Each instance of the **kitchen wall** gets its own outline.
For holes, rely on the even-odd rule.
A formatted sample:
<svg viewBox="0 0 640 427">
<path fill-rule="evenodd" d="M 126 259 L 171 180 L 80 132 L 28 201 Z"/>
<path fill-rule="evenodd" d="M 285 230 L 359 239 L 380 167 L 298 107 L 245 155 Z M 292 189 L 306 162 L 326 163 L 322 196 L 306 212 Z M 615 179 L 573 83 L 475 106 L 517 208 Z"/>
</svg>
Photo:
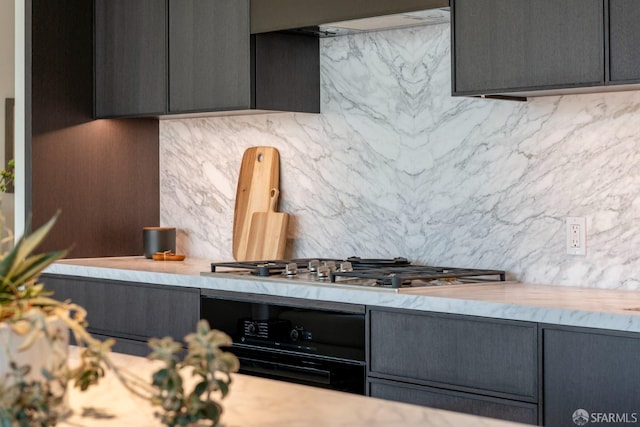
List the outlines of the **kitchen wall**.
<svg viewBox="0 0 640 427">
<path fill-rule="evenodd" d="M 69 258 L 136 255 L 143 254 L 142 227 L 159 223 L 159 121 L 151 118 L 93 120 L 93 2 L 84 0 L 35 1 L 28 10 L 25 33 L 30 35 L 29 45 L 30 60 L 23 75 L 27 76 L 26 102 L 27 124 L 22 153 L 26 153 L 25 167 L 31 182 L 25 182 L 25 194 L 29 196 L 30 221 L 34 228 L 45 223 L 57 212 L 62 212 L 55 225 L 39 248 L 42 252 L 69 248 Z"/>
<path fill-rule="evenodd" d="M 296 257 L 323 256 L 404 257 L 433 265 L 507 269 L 509 277 L 535 283 L 640 289 L 640 232 L 640 149 L 637 141 L 640 130 L 640 91 L 536 98 L 525 103 L 450 97 L 450 30 L 447 24 L 321 40 L 322 114 L 277 114 L 160 121 L 161 223 L 179 228 L 178 250 L 191 256 L 217 260 L 231 260 L 231 236 L 237 177 L 243 150 L 252 145 L 272 145 L 281 152 L 281 210 L 292 215 L 287 256 Z M 568 215 L 587 217 L 587 256 L 572 256 L 565 253 L 565 219 Z"/>
</svg>

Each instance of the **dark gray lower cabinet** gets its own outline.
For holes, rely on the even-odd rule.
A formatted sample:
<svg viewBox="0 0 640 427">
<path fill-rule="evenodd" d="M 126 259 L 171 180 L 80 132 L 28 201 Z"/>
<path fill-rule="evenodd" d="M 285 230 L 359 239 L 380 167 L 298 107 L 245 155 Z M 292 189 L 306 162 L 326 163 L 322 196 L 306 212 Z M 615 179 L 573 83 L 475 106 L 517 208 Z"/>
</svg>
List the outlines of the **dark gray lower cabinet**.
<svg viewBox="0 0 640 427">
<path fill-rule="evenodd" d="M 116 337 L 94 333 L 91 333 L 93 337 L 102 341 L 111 338 L 115 338 L 116 341 L 112 348 L 113 352 L 121 353 L 140 356 L 146 357 L 150 353 L 150 349 L 146 341 L 133 340 L 120 337 Z"/>
<path fill-rule="evenodd" d="M 475 394 L 458 392 L 447 390 L 383 380 L 369 380 L 369 386 L 370 394 L 375 397 L 431 407 L 441 409 L 456 411 L 476 415 L 535 424 L 538 419 L 538 409 L 536 404 L 493 398 Z"/>
<path fill-rule="evenodd" d="M 146 342 L 149 338 L 169 336 L 181 340 L 186 334 L 194 331 L 200 315 L 199 305 L 200 291 L 197 289 L 117 281 L 56 275 L 42 275 L 42 282 L 55 293 L 53 297 L 62 300 L 70 299 L 86 309 L 88 313 L 89 332 L 97 336 L 117 338 L 115 350 L 126 353 L 146 356 L 149 352 Z"/>
<path fill-rule="evenodd" d="M 573 418 L 577 410 L 582 409 L 587 418 L 588 425 L 612 426 L 617 425 L 640 425 L 640 334 L 619 333 L 578 328 L 544 327 L 543 331 L 544 425 L 548 427 L 557 427 L 574 425 Z"/>
<path fill-rule="evenodd" d="M 536 323 L 496 320 L 466 316 L 381 309 L 369 309 L 369 334 L 370 344 L 368 378 L 370 394 L 373 396 L 522 422 L 536 424 L 538 420 L 538 332 Z"/>
</svg>

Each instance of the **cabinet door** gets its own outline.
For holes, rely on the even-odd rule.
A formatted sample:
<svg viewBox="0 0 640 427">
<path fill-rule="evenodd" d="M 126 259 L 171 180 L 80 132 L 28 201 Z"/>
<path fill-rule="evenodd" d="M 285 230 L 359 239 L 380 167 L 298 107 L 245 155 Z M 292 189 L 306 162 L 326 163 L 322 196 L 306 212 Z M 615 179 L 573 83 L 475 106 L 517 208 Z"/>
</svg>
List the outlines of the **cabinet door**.
<svg viewBox="0 0 640 427">
<path fill-rule="evenodd" d="M 255 76 L 255 108 L 260 109 L 286 111 L 295 111 L 315 113 L 320 113 L 320 69 L 319 38 L 301 34 L 282 32 L 254 34 Z"/>
<path fill-rule="evenodd" d="M 635 83 L 640 82 L 640 24 L 640 3 L 636 0 L 609 0 L 609 65 L 610 69 L 609 82 L 614 84 L 621 83 Z"/>
<path fill-rule="evenodd" d="M 589 424 L 610 425 L 637 424 L 640 420 L 640 370 L 638 366 L 640 359 L 640 338 L 629 334 L 623 335 L 613 335 L 592 331 L 544 329 L 543 335 L 544 399 L 544 425 L 550 427 L 572 425 L 572 416 L 577 409 L 584 409 L 589 415 Z M 615 419 L 609 418 L 609 414 L 614 414 Z"/>
<path fill-rule="evenodd" d="M 467 393 L 463 393 L 440 389 L 382 380 L 373 380 L 369 382 L 370 396 L 374 397 L 448 410 L 530 424 L 537 424 L 538 416 L 537 405 L 534 404 L 487 397 Z"/>
<path fill-rule="evenodd" d="M 604 0 L 453 0 L 452 6 L 453 91 L 455 95 L 502 93 L 541 89 L 563 88 L 604 84 Z"/>
<path fill-rule="evenodd" d="M 223 110 L 221 109 L 245 109 L 251 107 L 251 90 L 249 0 L 169 0 L 169 59 L 170 80 L 169 113 Z"/>
<path fill-rule="evenodd" d="M 113 337 L 141 341 L 145 341 L 149 338 L 169 336 L 182 340 L 186 334 L 194 331 L 199 317 L 199 290 L 195 289 L 117 281 L 46 275 L 41 279 L 47 288 L 55 291 L 54 298 L 62 300 L 69 299 L 85 308 L 88 313 L 87 317 L 90 332 Z"/>
<path fill-rule="evenodd" d="M 462 391 L 466 391 L 533 402 L 537 402 L 537 325 L 524 322 L 492 321 L 473 317 L 376 310 L 370 310 L 370 339 L 369 376 L 390 379 Z"/>
<path fill-rule="evenodd" d="M 95 116 L 100 117 L 155 115 L 164 113 L 166 108 L 166 6 L 164 1 L 152 0 L 95 0 Z"/>
</svg>

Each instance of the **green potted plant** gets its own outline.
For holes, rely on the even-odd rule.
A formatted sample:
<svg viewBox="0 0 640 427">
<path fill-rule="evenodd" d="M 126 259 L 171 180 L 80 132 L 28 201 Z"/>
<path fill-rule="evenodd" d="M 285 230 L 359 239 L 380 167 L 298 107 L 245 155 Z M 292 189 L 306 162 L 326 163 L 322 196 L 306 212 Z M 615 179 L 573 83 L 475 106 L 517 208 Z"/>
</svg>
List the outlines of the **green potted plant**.
<svg viewBox="0 0 640 427">
<path fill-rule="evenodd" d="M 6 192 L 13 183 L 15 179 L 15 159 L 10 159 L 7 163 L 7 168 L 0 170 L 0 192 Z"/>
<path fill-rule="evenodd" d="M 162 361 L 164 366 L 155 372 L 152 379 L 153 390 L 151 396 L 151 403 L 160 407 L 161 412 L 157 413 L 163 423 L 169 426 L 184 426 L 208 419 L 212 425 L 216 425 L 222 413 L 222 405 L 213 398 L 219 393 L 222 399 L 227 395 L 232 381 L 230 373 L 237 372 L 239 365 L 238 359 L 232 354 L 221 349 L 221 347 L 230 346 L 232 342 L 227 334 L 211 328 L 206 320 L 201 320 L 198 324 L 196 332 L 186 335 L 187 355 L 181 360 L 179 355 L 182 351 L 182 345 L 169 337 L 160 339 L 154 338 L 148 342 L 153 351 L 148 358 Z M 191 373 L 193 387 L 185 388 L 185 375 Z"/>
<path fill-rule="evenodd" d="M 40 244 L 56 221 L 57 215 L 31 235 L 20 239 L 11 250 L 2 252 L 0 263 L 0 342 L 2 354 L 0 358 L 0 425 L 39 426 L 53 425 L 62 416 L 65 409 L 64 400 L 67 384 L 72 382 L 83 390 L 96 383 L 99 377 L 104 375 L 105 357 L 114 342 L 110 341 L 102 342 L 91 337 L 86 330 L 85 312 L 81 307 L 70 302 L 60 302 L 50 297 L 50 293 L 37 280 L 43 269 L 66 255 L 66 251 L 32 254 L 36 247 Z M 73 333 L 77 344 L 81 349 L 79 365 L 71 369 L 67 364 L 67 354 L 69 330 Z M 6 236 L 2 243 L 7 246 L 10 236 Z"/>
<path fill-rule="evenodd" d="M 87 332 L 86 312 L 83 308 L 69 301 L 56 301 L 37 279 L 45 268 L 66 255 L 66 251 L 32 254 L 55 223 L 57 216 L 31 234 L 20 239 L 11 250 L 4 250 L 12 239 L 9 234 L 1 241 L 0 274 L 0 427 L 52 426 L 66 414 L 65 400 L 67 385 L 71 384 L 84 390 L 97 383 L 107 370 L 111 370 L 132 392 L 141 395 L 160 408 L 158 415 L 167 426 L 186 425 L 202 420 L 209 420 L 214 426 L 219 420 L 223 407 L 213 398 L 219 393 L 223 399 L 228 392 L 231 381 L 230 373 L 238 371 L 238 358 L 220 348 L 231 344 L 231 339 L 224 333 L 211 329 L 206 321 L 199 322 L 196 332 L 185 337 L 188 349 L 183 361 L 179 356 L 183 346 L 170 338 L 150 340 L 151 353 L 149 357 L 163 362 L 164 366 L 157 371 L 150 380 L 140 379 L 114 366 L 107 356 L 115 340 L 99 341 Z M 73 334 L 80 351 L 78 364 L 74 367 L 69 366 L 67 355 L 69 331 Z M 189 369 L 198 380 L 190 392 L 185 389 L 183 375 Z"/>
</svg>

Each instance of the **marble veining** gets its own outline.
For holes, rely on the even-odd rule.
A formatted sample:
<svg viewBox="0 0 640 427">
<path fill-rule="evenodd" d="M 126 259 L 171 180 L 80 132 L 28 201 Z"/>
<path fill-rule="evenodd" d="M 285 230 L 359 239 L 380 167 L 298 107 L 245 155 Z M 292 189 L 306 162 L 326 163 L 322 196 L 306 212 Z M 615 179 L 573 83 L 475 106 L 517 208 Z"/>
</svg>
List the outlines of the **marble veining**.
<svg viewBox="0 0 640 427">
<path fill-rule="evenodd" d="M 431 264 L 507 270 L 509 277 L 532 283 L 640 290 L 640 232 L 640 151 L 636 142 L 640 127 L 640 95 L 639 91 L 532 98 L 527 103 L 450 97 L 450 39 L 448 24 L 384 31 L 321 40 L 321 115 L 285 113 L 160 121 L 161 224 L 178 227 L 178 249 L 194 257 L 231 260 L 231 237 L 236 184 L 243 150 L 253 145 L 274 145 L 281 153 L 281 211 L 291 213 L 287 257 L 404 256 L 412 260 Z M 587 220 L 587 256 L 566 256 L 564 219 L 568 216 L 584 216 Z"/>
</svg>

